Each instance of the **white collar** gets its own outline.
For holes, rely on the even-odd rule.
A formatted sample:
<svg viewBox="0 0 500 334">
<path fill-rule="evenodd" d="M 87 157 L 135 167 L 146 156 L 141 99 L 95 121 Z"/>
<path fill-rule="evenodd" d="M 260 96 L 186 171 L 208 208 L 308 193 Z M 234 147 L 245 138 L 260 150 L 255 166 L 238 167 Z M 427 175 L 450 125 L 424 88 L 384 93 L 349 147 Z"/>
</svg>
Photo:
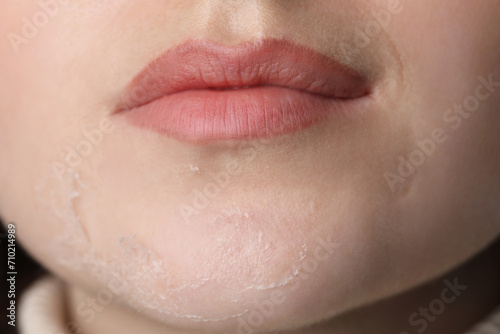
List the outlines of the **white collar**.
<svg viewBox="0 0 500 334">
<path fill-rule="evenodd" d="M 19 308 L 19 313 L 18 322 L 21 334 L 57 334 L 70 333 L 67 327 L 68 325 L 65 320 L 65 293 L 64 284 L 58 279 L 50 276 L 41 279 L 34 283 L 23 295 Z M 500 308 L 499 308 L 482 322 L 477 325 L 470 331 L 464 334 L 500 334 Z"/>
</svg>

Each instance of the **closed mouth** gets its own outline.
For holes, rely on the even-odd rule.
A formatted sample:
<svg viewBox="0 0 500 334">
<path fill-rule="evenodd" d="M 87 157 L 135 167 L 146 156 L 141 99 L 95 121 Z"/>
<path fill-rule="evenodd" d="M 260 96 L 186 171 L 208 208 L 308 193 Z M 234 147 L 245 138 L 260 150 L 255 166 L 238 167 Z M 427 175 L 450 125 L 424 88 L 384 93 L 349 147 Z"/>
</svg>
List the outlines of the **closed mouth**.
<svg viewBox="0 0 500 334">
<path fill-rule="evenodd" d="M 312 49 L 283 40 L 266 39 L 233 46 L 224 46 L 213 42 L 196 40 L 187 42 L 168 51 L 148 65 L 128 86 L 116 113 L 126 118 L 133 124 L 183 141 L 200 142 L 225 139 L 249 139 L 274 136 L 300 130 L 327 118 L 332 114 L 349 107 L 349 103 L 370 94 L 370 83 L 365 77 L 354 70 Z"/>
</svg>

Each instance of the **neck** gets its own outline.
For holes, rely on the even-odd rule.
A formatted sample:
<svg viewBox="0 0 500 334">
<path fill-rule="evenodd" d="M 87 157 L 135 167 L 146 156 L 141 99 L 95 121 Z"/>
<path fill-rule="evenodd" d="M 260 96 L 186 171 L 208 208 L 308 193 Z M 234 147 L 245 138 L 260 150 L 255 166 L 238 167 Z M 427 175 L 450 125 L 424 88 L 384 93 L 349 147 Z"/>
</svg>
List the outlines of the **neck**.
<svg viewBox="0 0 500 334">
<path fill-rule="evenodd" d="M 415 333 L 438 334 L 446 333 L 453 334 L 463 333 L 482 320 L 500 304 L 500 266 L 498 260 L 500 256 L 500 241 L 450 273 L 407 292 L 345 314 L 321 324 L 291 332 L 281 332 L 285 334 L 359 334 L 363 333 L 380 334 L 384 333 L 405 334 Z M 70 317 L 77 323 L 80 334 L 117 333 L 170 334 L 190 333 L 166 327 L 123 306 L 113 303 L 97 309 L 92 320 L 84 319 L 77 308 L 92 299 L 92 295 L 74 287 L 69 287 Z"/>
</svg>

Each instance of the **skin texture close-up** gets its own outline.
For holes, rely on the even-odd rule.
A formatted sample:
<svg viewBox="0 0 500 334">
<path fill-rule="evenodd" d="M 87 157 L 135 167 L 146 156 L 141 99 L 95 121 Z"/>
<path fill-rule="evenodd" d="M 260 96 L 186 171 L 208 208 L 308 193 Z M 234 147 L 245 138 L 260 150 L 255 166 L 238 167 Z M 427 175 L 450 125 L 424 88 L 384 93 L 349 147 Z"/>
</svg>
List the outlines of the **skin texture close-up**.
<svg viewBox="0 0 500 334">
<path fill-rule="evenodd" d="M 495 0 L 379 0 L 375 1 L 281 0 L 165 0 L 147 1 L 125 0 L 20 1 L 0 0 L 0 220 L 15 224 L 17 240 L 43 266 L 66 283 L 67 318 L 82 333 L 402 333 L 438 333 L 462 333 L 493 310 L 500 300 L 497 240 L 500 232 L 500 3 Z M 441 289 L 468 285 L 469 289 L 436 320 L 412 313 L 442 295 Z"/>
</svg>

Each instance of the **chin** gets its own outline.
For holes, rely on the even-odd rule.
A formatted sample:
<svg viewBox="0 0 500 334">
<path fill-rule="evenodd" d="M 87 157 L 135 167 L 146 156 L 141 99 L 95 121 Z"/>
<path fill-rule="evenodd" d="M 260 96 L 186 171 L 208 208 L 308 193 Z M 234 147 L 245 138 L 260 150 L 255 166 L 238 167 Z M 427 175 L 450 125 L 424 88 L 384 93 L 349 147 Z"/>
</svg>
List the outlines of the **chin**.
<svg viewBox="0 0 500 334">
<path fill-rule="evenodd" d="M 77 230 L 67 234 L 66 239 L 61 239 L 61 246 L 74 255 L 57 256 L 62 276 L 91 291 L 108 289 L 123 303 L 145 315 L 171 327 L 218 332 L 230 329 L 243 332 L 285 330 L 307 326 L 340 314 L 390 293 L 384 281 L 386 265 L 383 259 L 384 245 L 371 239 L 379 218 L 365 201 L 345 202 L 347 196 L 332 204 L 319 197 L 302 192 L 300 200 L 289 193 L 287 197 L 273 194 L 274 200 L 257 196 L 250 202 L 222 196 L 189 221 L 185 221 L 182 213 L 168 215 L 172 210 L 170 205 L 158 206 L 159 200 L 152 206 L 138 210 L 131 205 L 128 209 L 118 207 L 96 216 L 82 215 L 87 236 Z M 89 201 L 97 197 L 83 195 L 79 206 L 90 207 Z M 103 224 L 107 229 L 107 233 L 101 233 Z"/>
</svg>

